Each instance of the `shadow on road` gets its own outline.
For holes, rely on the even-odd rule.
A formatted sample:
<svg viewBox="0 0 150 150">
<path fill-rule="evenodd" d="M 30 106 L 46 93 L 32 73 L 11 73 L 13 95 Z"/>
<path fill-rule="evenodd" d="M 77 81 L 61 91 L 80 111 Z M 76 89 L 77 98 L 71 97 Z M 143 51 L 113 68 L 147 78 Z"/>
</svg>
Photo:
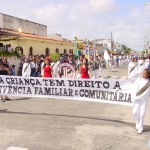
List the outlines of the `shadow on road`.
<svg viewBox="0 0 150 150">
<path fill-rule="evenodd" d="M 31 97 L 22 97 L 24 98 L 19 98 L 15 99 L 17 98 L 11 100 L 11 101 L 15 101 L 24 100 L 29 100 L 33 98 Z"/>
<path fill-rule="evenodd" d="M 53 114 L 40 113 L 36 113 L 20 112 L 12 112 L 7 110 L 9 109 L 2 109 L 4 110 L 0 110 L 0 113 L 11 114 L 19 114 L 34 115 L 40 115 L 49 116 L 62 117 L 73 118 L 88 119 L 92 120 L 103 121 L 117 123 L 126 125 L 131 127 L 135 127 L 135 123 L 132 123 L 119 120 L 113 119 L 97 118 L 97 117 L 81 116 L 69 115 Z M 150 127 L 149 125 L 145 125 L 144 128 L 144 132 L 150 132 Z"/>
</svg>

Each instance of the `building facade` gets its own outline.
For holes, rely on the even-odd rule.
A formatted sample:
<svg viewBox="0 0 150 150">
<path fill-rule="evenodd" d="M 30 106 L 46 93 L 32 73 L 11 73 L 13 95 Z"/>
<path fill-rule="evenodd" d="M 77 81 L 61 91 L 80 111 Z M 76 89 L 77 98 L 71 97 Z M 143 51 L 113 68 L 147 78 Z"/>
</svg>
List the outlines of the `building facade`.
<svg viewBox="0 0 150 150">
<path fill-rule="evenodd" d="M 23 55 L 42 55 L 40 54 L 49 55 L 55 53 L 64 53 L 64 51 L 67 51 L 67 53 L 74 54 L 75 54 L 75 45 L 72 41 L 65 39 L 62 38 L 60 34 L 56 34 L 49 36 L 47 36 L 47 26 L 33 22 L 23 19 L 15 17 L 0 13 L 0 43 L 3 43 L 4 45 L 9 44 L 15 49 L 16 49 L 20 50 Z"/>
</svg>

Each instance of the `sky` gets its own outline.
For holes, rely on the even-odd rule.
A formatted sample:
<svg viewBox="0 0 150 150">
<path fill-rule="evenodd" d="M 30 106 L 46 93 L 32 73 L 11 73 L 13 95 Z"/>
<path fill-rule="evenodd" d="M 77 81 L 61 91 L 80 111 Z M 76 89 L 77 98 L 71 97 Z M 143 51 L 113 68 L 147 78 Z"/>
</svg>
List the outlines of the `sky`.
<svg viewBox="0 0 150 150">
<path fill-rule="evenodd" d="M 110 39 L 111 31 L 113 35 L 113 40 L 122 44 L 124 44 L 134 50 L 141 51 L 144 47 L 144 43 L 150 39 L 150 0 L 27 0 L 23 1 L 19 0 L 0 0 L 0 12 L 3 13 L 28 20 L 46 25 L 47 25 L 48 29 L 48 35 L 56 33 L 62 34 L 62 37 L 67 38 L 73 40 L 76 35 L 80 39 L 87 39 L 91 40 L 100 38 L 105 39 Z"/>
</svg>

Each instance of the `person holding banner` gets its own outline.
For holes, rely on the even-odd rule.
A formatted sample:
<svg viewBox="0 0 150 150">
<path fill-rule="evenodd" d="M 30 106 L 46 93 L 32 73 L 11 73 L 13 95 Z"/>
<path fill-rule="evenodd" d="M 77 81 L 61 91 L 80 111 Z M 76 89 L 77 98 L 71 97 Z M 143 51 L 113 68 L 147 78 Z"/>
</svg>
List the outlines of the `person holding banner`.
<svg viewBox="0 0 150 150">
<path fill-rule="evenodd" d="M 42 76 L 44 77 L 52 78 L 52 73 L 53 71 L 50 64 L 50 59 L 48 58 L 45 59 L 45 64 L 43 69 L 44 73 L 43 71 L 44 75 Z"/>
<path fill-rule="evenodd" d="M 81 78 L 84 79 L 89 79 L 90 77 L 89 76 L 89 72 L 88 59 L 84 58 L 83 59 L 83 63 L 82 61 L 83 65 L 82 63 L 80 70 L 81 74 Z"/>
<path fill-rule="evenodd" d="M 142 78 L 138 79 L 137 79 L 135 86 L 135 92 L 136 94 L 134 100 L 133 114 L 136 122 L 136 127 L 138 135 L 139 134 L 143 132 L 143 128 L 144 118 L 145 114 L 148 101 L 150 94 L 150 69 L 146 69 L 143 71 Z"/>
<path fill-rule="evenodd" d="M 24 64 L 23 63 L 22 76 L 25 77 L 30 77 L 31 75 L 31 66 L 29 62 L 29 60 L 30 59 L 26 58 Z"/>
<path fill-rule="evenodd" d="M 7 75 L 10 75 L 9 63 L 7 62 L 7 58 L 4 58 L 0 59 L 0 75 L 5 75 L 3 76 Z M 6 96 L 1 95 L 1 101 L 4 102 L 6 101 L 4 100 L 10 101 L 11 99 Z"/>
</svg>

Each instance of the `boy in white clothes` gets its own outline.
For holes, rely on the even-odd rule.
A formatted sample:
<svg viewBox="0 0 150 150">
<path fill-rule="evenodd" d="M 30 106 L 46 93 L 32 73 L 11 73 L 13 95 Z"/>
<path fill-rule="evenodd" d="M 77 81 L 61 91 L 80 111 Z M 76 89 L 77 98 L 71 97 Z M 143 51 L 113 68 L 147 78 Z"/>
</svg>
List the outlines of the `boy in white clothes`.
<svg viewBox="0 0 150 150">
<path fill-rule="evenodd" d="M 23 65 L 22 72 L 22 76 L 25 77 L 30 77 L 31 75 L 31 67 L 28 59 L 25 59 L 25 63 Z"/>
<path fill-rule="evenodd" d="M 143 128 L 144 118 L 145 114 L 148 101 L 150 93 L 150 69 L 145 69 L 143 72 L 142 78 L 137 79 L 134 89 L 135 89 L 135 94 L 136 94 L 134 98 L 134 104 L 133 113 L 136 123 L 137 134 L 138 132 L 139 134 L 143 132 Z"/>
<path fill-rule="evenodd" d="M 139 59 L 139 63 L 138 61 L 139 65 L 139 76 L 140 78 L 140 74 L 144 71 L 142 70 L 146 69 L 145 66 L 145 60 L 143 56 L 140 61 Z"/>
<path fill-rule="evenodd" d="M 132 58 L 131 61 L 128 66 L 128 77 L 129 79 L 133 78 L 137 78 L 139 74 L 139 69 L 137 61 L 135 58 Z"/>
</svg>

